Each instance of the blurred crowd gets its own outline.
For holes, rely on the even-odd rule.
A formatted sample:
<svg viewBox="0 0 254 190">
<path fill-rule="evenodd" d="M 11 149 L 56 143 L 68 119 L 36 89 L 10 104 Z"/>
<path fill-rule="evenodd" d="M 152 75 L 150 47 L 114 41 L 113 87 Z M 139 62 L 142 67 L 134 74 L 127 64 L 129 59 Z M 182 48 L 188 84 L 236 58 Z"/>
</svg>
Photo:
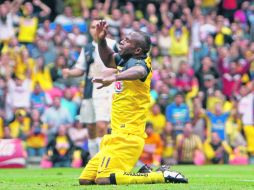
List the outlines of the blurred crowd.
<svg viewBox="0 0 254 190">
<path fill-rule="evenodd" d="M 54 1 L 64 8 L 58 12 L 41 0 L 28 1 L 18 0 L 9 1 L 5 0 L 0 5 L 0 138 L 21 138 L 24 142 L 28 157 L 39 156 L 50 158 L 54 166 L 74 166 L 76 161 L 82 158 L 83 165 L 89 159 L 87 149 L 88 131 L 79 121 L 79 111 L 83 93 L 84 82 L 83 78 L 65 79 L 62 74 L 62 69 L 73 67 L 81 50 L 91 39 L 88 30 L 90 20 L 102 18 L 109 23 L 109 36 L 118 41 L 131 31 L 140 30 L 149 34 L 152 41 L 152 47 L 150 53 L 152 59 L 153 75 L 151 87 L 151 106 L 146 128 L 148 136 L 140 162 L 156 166 L 162 164 L 191 164 L 220 163 L 243 164 L 254 163 L 254 0 L 158 0 L 151 1 L 133 0 L 128 2 L 115 0 L 95 1 L 79 1 L 79 15 L 74 16 L 73 11 L 74 7 L 63 1 Z"/>
</svg>

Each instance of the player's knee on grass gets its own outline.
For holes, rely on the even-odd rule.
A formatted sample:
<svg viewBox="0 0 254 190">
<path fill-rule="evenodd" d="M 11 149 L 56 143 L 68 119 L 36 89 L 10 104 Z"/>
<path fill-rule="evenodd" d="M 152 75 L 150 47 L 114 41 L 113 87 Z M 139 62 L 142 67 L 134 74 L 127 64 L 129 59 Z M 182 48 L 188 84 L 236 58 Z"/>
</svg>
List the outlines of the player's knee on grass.
<svg viewBox="0 0 254 190">
<path fill-rule="evenodd" d="M 94 182 L 90 180 L 83 179 L 79 179 L 79 184 L 82 185 L 90 185 L 94 184 Z"/>
<path fill-rule="evenodd" d="M 96 184 L 101 185 L 106 185 L 110 184 L 110 178 L 97 178 L 95 181 Z"/>
</svg>

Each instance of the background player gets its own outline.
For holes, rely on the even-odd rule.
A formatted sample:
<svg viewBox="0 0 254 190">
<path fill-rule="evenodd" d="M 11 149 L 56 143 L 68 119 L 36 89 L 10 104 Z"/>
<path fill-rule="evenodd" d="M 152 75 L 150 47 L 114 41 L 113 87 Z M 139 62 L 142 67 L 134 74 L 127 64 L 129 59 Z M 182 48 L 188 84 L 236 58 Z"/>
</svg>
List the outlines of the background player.
<svg viewBox="0 0 254 190">
<path fill-rule="evenodd" d="M 90 24 L 89 31 L 93 39 L 93 41 L 85 46 L 81 51 L 79 57 L 75 66 L 73 69 L 63 69 L 63 74 L 65 78 L 70 77 L 75 77 L 82 76 L 85 72 L 85 79 L 84 96 L 81 105 L 80 116 L 81 114 L 81 123 L 88 125 L 89 135 L 88 145 L 89 149 L 90 157 L 93 157 L 99 150 L 99 146 L 102 136 L 107 133 L 107 130 L 110 119 L 111 106 L 113 89 L 113 85 L 109 86 L 106 88 L 98 90 L 92 82 L 92 77 L 100 76 L 104 73 L 111 72 L 111 70 L 105 67 L 100 58 L 98 51 L 97 38 L 95 34 L 96 32 L 95 28 L 99 20 L 93 20 Z M 116 47 L 116 41 L 106 38 L 107 42 L 112 49 Z"/>
</svg>

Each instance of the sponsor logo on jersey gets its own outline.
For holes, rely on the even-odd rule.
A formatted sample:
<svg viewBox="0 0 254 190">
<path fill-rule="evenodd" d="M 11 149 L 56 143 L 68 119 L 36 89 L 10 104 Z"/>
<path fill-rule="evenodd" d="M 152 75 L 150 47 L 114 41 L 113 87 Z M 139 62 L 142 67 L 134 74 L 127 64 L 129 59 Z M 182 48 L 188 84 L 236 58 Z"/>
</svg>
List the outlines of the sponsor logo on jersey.
<svg viewBox="0 0 254 190">
<path fill-rule="evenodd" d="M 123 81 L 116 81 L 115 84 L 115 92 L 118 93 L 123 91 Z"/>
</svg>

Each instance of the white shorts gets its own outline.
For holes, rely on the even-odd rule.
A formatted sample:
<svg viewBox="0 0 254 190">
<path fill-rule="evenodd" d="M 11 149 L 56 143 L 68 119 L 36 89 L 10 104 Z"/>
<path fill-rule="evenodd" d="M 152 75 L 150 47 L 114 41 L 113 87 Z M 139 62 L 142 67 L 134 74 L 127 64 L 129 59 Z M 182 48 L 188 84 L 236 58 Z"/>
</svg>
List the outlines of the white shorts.
<svg viewBox="0 0 254 190">
<path fill-rule="evenodd" d="M 80 117 L 81 115 L 80 121 L 81 123 L 90 124 L 95 123 L 99 121 L 105 121 L 109 122 L 110 120 L 111 111 L 112 103 L 112 96 L 107 96 L 109 97 L 105 97 L 86 99 L 82 100 L 81 104 Z"/>
</svg>

